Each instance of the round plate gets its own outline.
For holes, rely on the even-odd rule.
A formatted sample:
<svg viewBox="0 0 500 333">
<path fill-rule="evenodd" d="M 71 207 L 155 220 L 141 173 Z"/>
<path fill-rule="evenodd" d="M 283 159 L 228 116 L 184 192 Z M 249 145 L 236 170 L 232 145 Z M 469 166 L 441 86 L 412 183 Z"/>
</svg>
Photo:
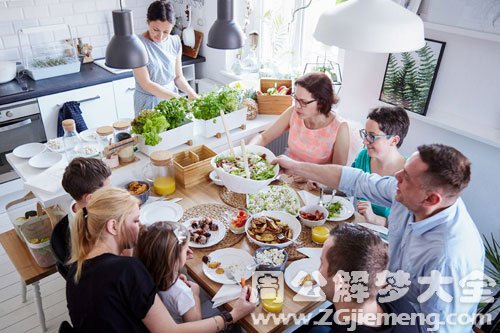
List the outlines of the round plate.
<svg viewBox="0 0 500 333">
<path fill-rule="evenodd" d="M 166 201 L 158 201 L 142 206 L 140 210 L 140 220 L 142 224 L 148 225 L 154 223 L 158 221 L 171 221 L 175 222 L 179 221 L 182 217 L 183 213 L 183 209 L 180 205 Z"/>
<path fill-rule="evenodd" d="M 193 248 L 204 248 L 212 246 L 220 242 L 225 237 L 227 230 L 225 226 L 222 222 L 217 220 L 213 220 L 213 222 L 220 228 L 216 231 L 208 231 L 212 234 L 211 235 L 207 243 L 205 244 L 199 244 L 191 241 L 189 242 L 189 246 Z M 191 229 L 191 223 L 192 221 L 196 221 L 201 219 L 201 217 L 196 217 L 198 218 L 193 218 L 185 221 L 183 224 L 188 230 Z"/>
<path fill-rule="evenodd" d="M 45 144 L 50 151 L 55 152 L 61 153 L 65 151 L 65 149 L 62 137 L 58 137 L 60 138 L 51 139 Z M 53 143 L 59 145 L 60 148 L 52 148 L 49 144 L 49 142 L 55 142 Z"/>
<path fill-rule="evenodd" d="M 350 201 L 343 197 L 335 196 L 331 202 L 331 203 L 340 202 L 342 206 L 340 213 L 336 216 L 327 218 L 327 221 L 343 221 L 349 218 L 353 215 L 355 210 L 353 205 Z M 328 211 L 328 206 L 330 203 L 328 201 L 326 205 L 325 203 L 325 207 Z"/>
<path fill-rule="evenodd" d="M 79 133 L 80 138 L 83 140 L 88 142 L 97 141 L 99 138 L 98 134 L 97 134 L 95 129 L 88 129 Z"/>
<path fill-rule="evenodd" d="M 239 281 L 243 277 L 248 280 L 253 275 L 255 268 L 248 270 L 245 267 L 254 263 L 252 256 L 247 252 L 243 250 L 234 248 L 226 248 L 224 249 L 220 249 L 213 252 L 209 255 L 211 262 L 221 262 L 220 266 L 225 270 L 231 270 L 236 280 Z M 215 269 L 211 269 L 203 262 L 203 272 L 212 281 L 222 284 L 235 284 L 236 282 L 227 278 L 225 274 L 217 274 Z"/>
<path fill-rule="evenodd" d="M 296 191 L 290 187 L 285 185 L 270 185 L 253 194 L 246 194 L 246 200 L 247 208 L 250 214 L 256 214 L 265 211 L 279 211 L 286 212 L 297 217 L 301 206 L 300 199 Z"/>
<path fill-rule="evenodd" d="M 324 298 L 324 294 L 320 287 L 319 280 L 319 272 L 320 262 L 319 258 L 311 259 L 313 258 L 307 258 L 295 261 L 294 261 L 286 268 L 284 276 L 285 282 L 290 289 L 297 293 L 296 297 L 306 298 L 311 301 L 317 298 L 319 299 Z M 315 285 L 306 284 L 301 286 L 300 284 L 302 280 L 309 273 L 316 282 Z"/>
<path fill-rule="evenodd" d="M 28 163 L 31 167 L 38 168 L 42 169 L 51 167 L 52 166 L 59 162 L 62 158 L 62 154 L 55 152 L 47 151 L 36 155 L 29 159 Z"/>
<path fill-rule="evenodd" d="M 13 150 L 13 153 L 15 157 L 28 159 L 46 150 L 46 146 L 44 144 L 34 142 L 36 143 L 29 143 L 19 146 Z"/>
<path fill-rule="evenodd" d="M 209 177 L 215 185 L 222 186 L 224 185 L 221 179 L 218 178 L 216 170 L 213 170 L 209 175 Z"/>
</svg>

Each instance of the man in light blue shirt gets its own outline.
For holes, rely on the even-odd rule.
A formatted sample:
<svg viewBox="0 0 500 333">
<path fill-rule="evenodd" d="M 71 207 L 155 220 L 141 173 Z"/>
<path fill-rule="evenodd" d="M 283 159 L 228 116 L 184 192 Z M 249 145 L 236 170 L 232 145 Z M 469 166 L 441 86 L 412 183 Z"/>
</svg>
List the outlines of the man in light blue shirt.
<svg viewBox="0 0 500 333">
<path fill-rule="evenodd" d="M 471 332 L 471 323 L 454 324 L 446 315 L 468 314 L 472 319 L 476 311 L 479 298 L 477 294 L 465 303 L 461 298 L 467 294 L 459 282 L 475 271 L 484 272 L 484 247 L 479 233 L 459 195 L 468 184 L 470 179 L 470 161 L 456 149 L 444 145 L 434 144 L 419 146 L 417 151 L 408 159 L 403 170 L 396 173 L 394 177 L 382 177 L 375 174 L 369 174 L 357 169 L 335 165 L 318 165 L 293 161 L 287 157 L 279 156 L 276 162 L 289 173 L 307 178 L 339 189 L 352 196 L 363 196 L 373 203 L 392 208 L 388 218 L 389 238 L 389 271 L 394 272 L 401 270 L 410 274 L 411 285 L 405 296 L 418 312 L 435 317 L 439 314 L 440 326 L 438 332 Z"/>
</svg>

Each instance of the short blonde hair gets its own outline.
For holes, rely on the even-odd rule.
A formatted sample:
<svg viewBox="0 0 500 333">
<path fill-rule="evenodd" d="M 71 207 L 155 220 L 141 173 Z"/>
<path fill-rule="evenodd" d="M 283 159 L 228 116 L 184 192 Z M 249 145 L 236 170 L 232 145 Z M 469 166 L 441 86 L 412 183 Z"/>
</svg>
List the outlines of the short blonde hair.
<svg viewBox="0 0 500 333">
<path fill-rule="evenodd" d="M 71 256 L 69 263 L 77 263 L 77 269 L 74 279 L 76 284 L 81 276 L 83 264 L 87 256 L 96 244 L 104 235 L 107 222 L 114 219 L 118 222 L 118 229 L 121 239 L 125 241 L 124 247 L 130 247 L 134 244 L 136 240 L 130 239 L 130 235 L 127 235 L 123 227 L 125 219 L 131 214 L 136 205 L 138 205 L 138 200 L 132 196 L 125 190 L 116 188 L 104 188 L 96 191 L 93 195 L 86 208 L 79 210 L 76 215 L 73 229 L 71 233 Z"/>
</svg>

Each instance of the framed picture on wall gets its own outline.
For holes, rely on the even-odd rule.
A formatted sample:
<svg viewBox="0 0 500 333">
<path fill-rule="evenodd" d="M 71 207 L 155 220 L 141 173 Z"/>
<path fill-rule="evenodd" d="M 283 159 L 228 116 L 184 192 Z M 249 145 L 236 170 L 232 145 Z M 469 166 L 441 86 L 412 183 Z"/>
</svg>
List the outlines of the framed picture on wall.
<svg viewBox="0 0 500 333">
<path fill-rule="evenodd" d="M 394 54 L 394 53 L 389 54 L 382 87 L 379 100 L 393 105 L 402 107 L 406 110 L 425 116 L 428 108 L 433 88 L 440 64 L 446 43 L 430 39 L 426 39 L 426 45 L 417 51 Z"/>
</svg>

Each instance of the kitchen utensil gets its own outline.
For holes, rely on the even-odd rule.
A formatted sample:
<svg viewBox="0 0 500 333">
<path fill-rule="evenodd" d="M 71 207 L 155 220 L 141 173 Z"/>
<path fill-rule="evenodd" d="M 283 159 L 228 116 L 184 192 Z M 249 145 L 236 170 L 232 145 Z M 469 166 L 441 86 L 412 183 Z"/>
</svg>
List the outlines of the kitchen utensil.
<svg viewBox="0 0 500 333">
<path fill-rule="evenodd" d="M 14 61 L 0 61 L 0 84 L 8 82 L 12 80 L 16 77 L 16 62 Z"/>
<path fill-rule="evenodd" d="M 323 188 L 321 186 L 320 191 L 320 195 L 319 200 L 317 204 L 319 206 L 324 206 L 323 198 L 324 192 Z"/>
<path fill-rule="evenodd" d="M 235 155 L 234 151 L 230 134 L 229 130 L 228 130 L 224 116 L 224 111 L 222 110 L 220 110 L 220 114 L 223 126 L 226 133 L 226 138 L 228 142 L 229 149 L 232 156 L 234 157 Z"/>
<path fill-rule="evenodd" d="M 195 44 L 195 34 L 194 30 L 191 26 L 192 16 L 191 7 L 192 6 L 188 5 L 186 7 L 186 11 L 188 23 L 188 25 L 182 32 L 182 37 L 184 45 L 188 46 L 189 47 L 194 48 Z"/>
</svg>

